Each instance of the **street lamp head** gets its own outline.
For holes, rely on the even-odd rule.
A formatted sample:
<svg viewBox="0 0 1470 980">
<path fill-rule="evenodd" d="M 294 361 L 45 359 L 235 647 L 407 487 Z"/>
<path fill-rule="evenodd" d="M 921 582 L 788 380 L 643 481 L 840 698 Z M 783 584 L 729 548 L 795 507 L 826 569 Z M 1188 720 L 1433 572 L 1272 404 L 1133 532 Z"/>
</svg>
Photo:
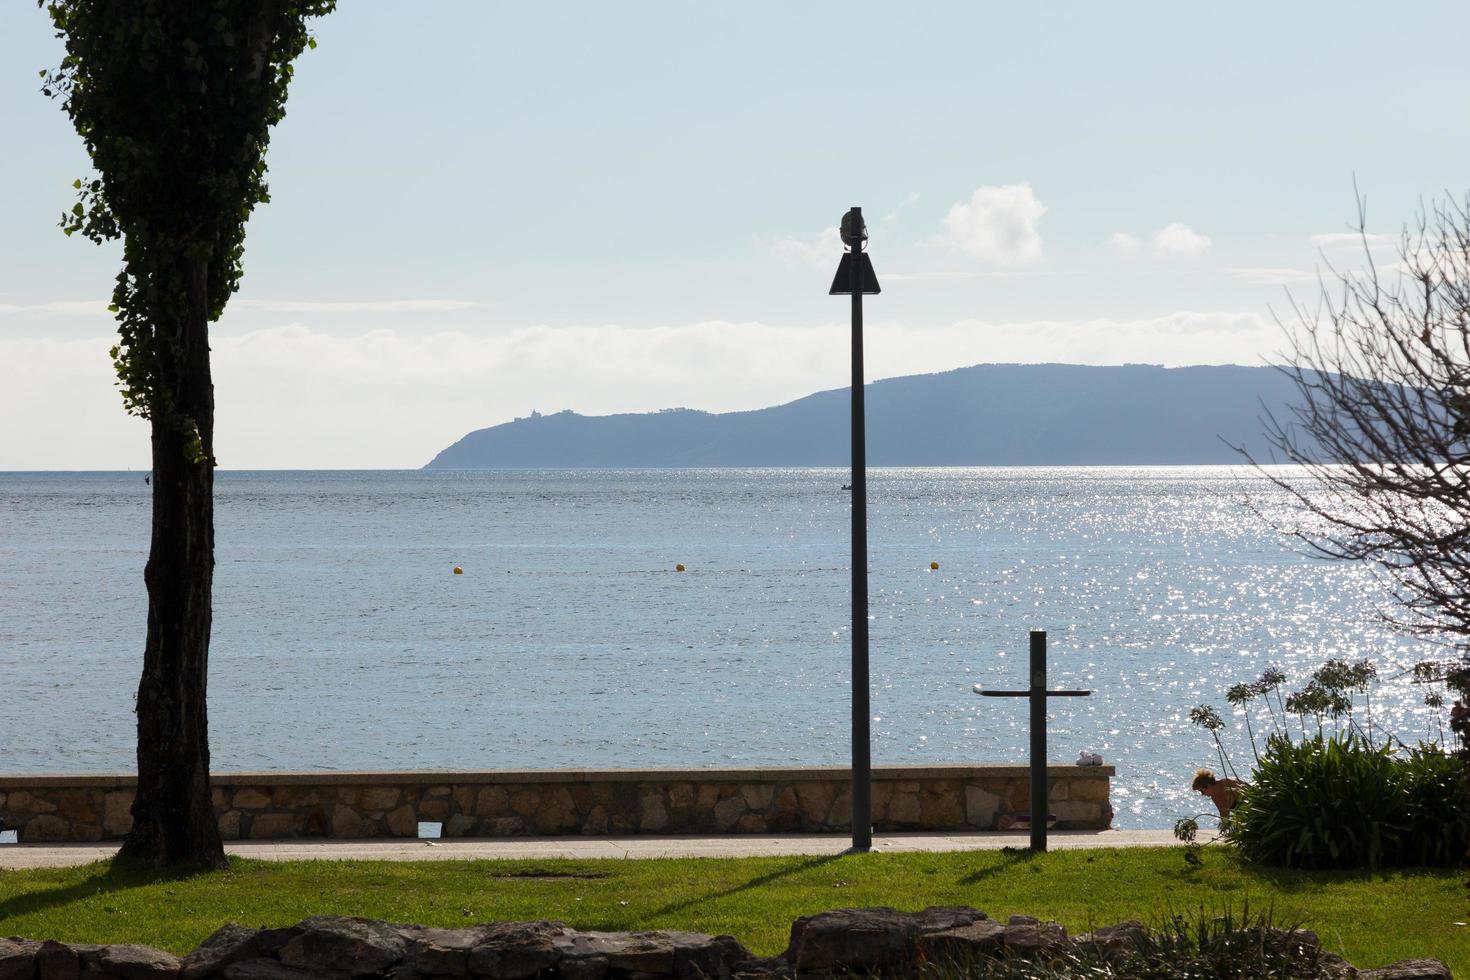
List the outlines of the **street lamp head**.
<svg viewBox="0 0 1470 980">
<path fill-rule="evenodd" d="M 840 227 L 840 235 L 844 245 L 855 251 L 860 250 L 867 239 L 867 234 L 860 207 L 853 207 L 843 216 Z"/>
</svg>

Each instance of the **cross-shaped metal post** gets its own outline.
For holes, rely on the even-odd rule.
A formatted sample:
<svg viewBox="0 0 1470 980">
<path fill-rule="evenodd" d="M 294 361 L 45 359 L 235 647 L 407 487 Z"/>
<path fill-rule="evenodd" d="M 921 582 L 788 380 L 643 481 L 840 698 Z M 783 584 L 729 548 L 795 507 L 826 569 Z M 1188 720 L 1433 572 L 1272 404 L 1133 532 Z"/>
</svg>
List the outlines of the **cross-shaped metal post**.
<svg viewBox="0 0 1470 980">
<path fill-rule="evenodd" d="M 1046 631 L 1033 629 L 1030 634 L 1030 685 L 1027 690 L 1011 691 L 986 691 L 975 685 L 975 693 L 989 697 L 1027 697 L 1030 703 L 1030 846 L 1032 851 L 1043 852 L 1047 850 L 1047 814 L 1048 792 L 1046 750 L 1046 702 L 1049 697 L 1089 696 L 1092 692 L 1087 690 L 1046 690 Z"/>
</svg>

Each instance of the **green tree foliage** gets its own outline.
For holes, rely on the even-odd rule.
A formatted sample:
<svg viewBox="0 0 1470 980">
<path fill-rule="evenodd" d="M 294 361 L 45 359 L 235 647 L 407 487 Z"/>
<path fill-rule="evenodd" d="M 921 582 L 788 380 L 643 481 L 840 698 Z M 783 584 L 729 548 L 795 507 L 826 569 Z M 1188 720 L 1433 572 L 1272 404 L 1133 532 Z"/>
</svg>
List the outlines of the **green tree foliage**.
<svg viewBox="0 0 1470 980">
<path fill-rule="evenodd" d="M 77 200 L 62 220 L 62 230 L 100 242 L 122 238 L 124 263 L 111 298 L 121 338 L 112 349 L 125 409 L 151 422 L 153 504 L 151 549 L 145 572 L 149 606 L 143 669 L 138 691 L 138 787 L 131 830 L 119 858 L 148 865 L 223 866 L 224 857 L 210 795 L 206 685 L 212 612 L 214 407 L 208 333 L 240 283 L 246 222 L 256 206 L 268 200 L 264 157 L 272 126 L 282 119 L 294 59 L 312 43 L 306 24 L 331 10 L 335 0 L 40 0 L 66 49 L 59 68 L 42 72 L 44 94 L 58 98 L 85 144 L 96 174 L 76 181 Z"/>
<path fill-rule="evenodd" d="M 97 174 L 74 182 L 79 198 L 60 223 L 67 235 L 80 232 L 95 242 L 123 238 L 124 260 L 110 307 L 119 322 L 120 342 L 112 350 L 127 411 L 197 431 L 197 421 L 178 411 L 169 374 L 174 339 L 165 326 L 189 319 L 201 297 L 210 322 L 217 320 L 241 280 L 246 222 L 256 205 L 269 201 L 264 155 L 272 126 L 283 118 L 293 59 L 315 43 L 306 29 L 307 19 L 329 13 L 336 0 L 131 0 L 122 4 L 98 0 L 42 0 L 67 51 L 58 70 L 41 72 L 45 95 L 58 97 L 84 142 Z M 191 261 L 206 263 L 202 297 L 178 287 L 189 280 Z"/>
</svg>

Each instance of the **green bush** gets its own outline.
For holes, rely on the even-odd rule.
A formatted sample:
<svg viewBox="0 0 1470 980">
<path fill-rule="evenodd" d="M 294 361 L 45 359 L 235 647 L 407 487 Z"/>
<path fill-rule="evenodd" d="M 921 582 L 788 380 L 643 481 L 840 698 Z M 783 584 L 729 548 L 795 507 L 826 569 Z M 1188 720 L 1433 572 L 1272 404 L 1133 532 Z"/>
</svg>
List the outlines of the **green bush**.
<svg viewBox="0 0 1470 980">
<path fill-rule="evenodd" d="M 1346 868 L 1415 865 L 1452 865 L 1460 863 L 1470 840 L 1470 819 L 1463 761 L 1436 748 L 1423 746 L 1404 755 L 1372 745 L 1356 734 L 1329 737 L 1317 736 L 1294 742 L 1282 736 L 1271 737 L 1254 773 L 1252 786 L 1232 814 L 1229 837 L 1250 860 L 1268 864 L 1296 868 Z"/>
</svg>

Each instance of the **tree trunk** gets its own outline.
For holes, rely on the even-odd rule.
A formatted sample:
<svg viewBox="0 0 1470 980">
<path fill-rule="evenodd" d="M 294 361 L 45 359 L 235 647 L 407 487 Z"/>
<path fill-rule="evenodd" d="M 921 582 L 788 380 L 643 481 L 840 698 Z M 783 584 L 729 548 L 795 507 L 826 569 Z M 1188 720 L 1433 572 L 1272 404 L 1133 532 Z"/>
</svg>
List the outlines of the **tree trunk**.
<svg viewBox="0 0 1470 980">
<path fill-rule="evenodd" d="M 132 810 L 133 825 L 117 859 L 147 866 L 224 867 L 225 859 L 209 784 L 209 750 L 206 700 L 214 559 L 213 488 L 213 393 L 208 346 L 207 261 L 193 257 L 181 260 L 181 289 L 188 297 L 187 314 L 179 324 L 156 328 L 172 332 L 175 343 L 161 342 L 163 375 L 174 410 L 152 412 L 152 547 L 144 575 L 149 599 L 146 646 L 136 705 L 138 790 Z M 193 461 L 193 419 L 205 459 Z"/>
</svg>

